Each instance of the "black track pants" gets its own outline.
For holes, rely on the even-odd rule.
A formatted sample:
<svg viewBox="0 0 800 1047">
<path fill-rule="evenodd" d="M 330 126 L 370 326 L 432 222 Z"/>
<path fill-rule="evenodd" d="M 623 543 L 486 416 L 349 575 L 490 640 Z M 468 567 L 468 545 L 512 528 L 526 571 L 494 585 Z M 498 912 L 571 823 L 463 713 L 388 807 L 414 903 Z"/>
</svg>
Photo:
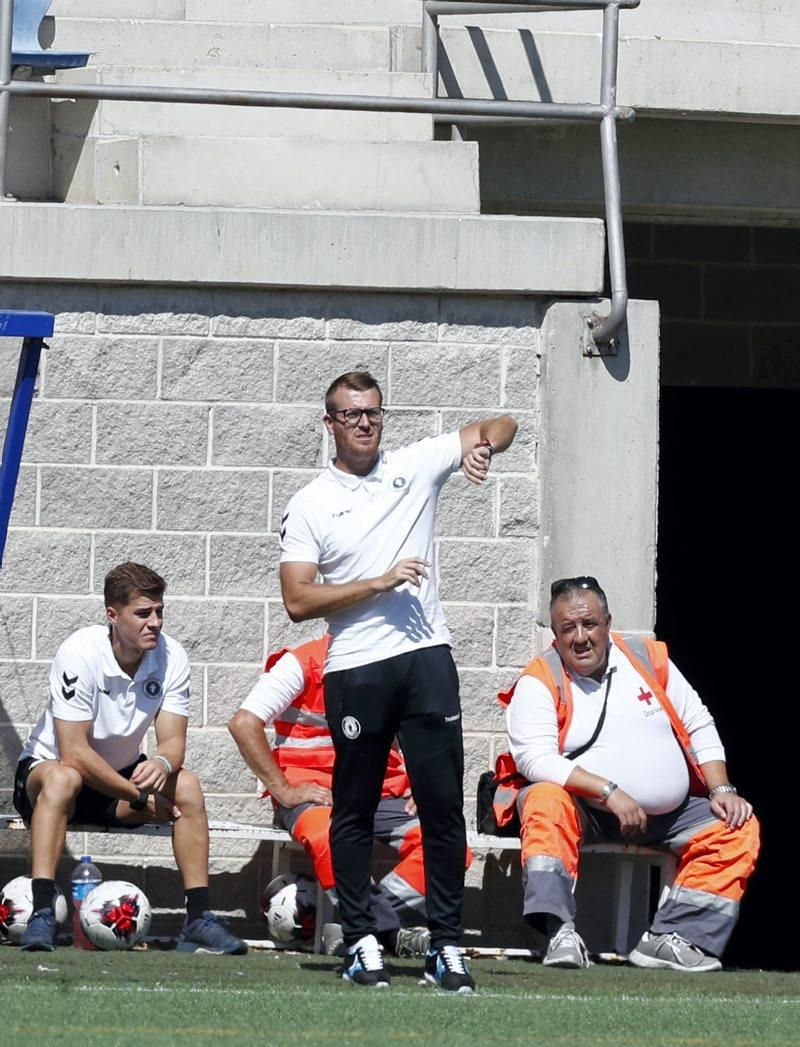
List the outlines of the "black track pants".
<svg viewBox="0 0 800 1047">
<path fill-rule="evenodd" d="M 350 946 L 377 928 L 370 904 L 370 864 L 373 842 L 373 819 L 381 793 L 390 746 L 396 734 L 401 744 L 421 822 L 426 871 L 426 901 L 432 947 L 459 942 L 466 846 L 463 810 L 463 748 L 457 672 L 448 645 L 418 650 L 359 667 L 325 674 L 325 695 L 327 719 L 336 751 L 331 832 L 333 866 L 345 942 Z"/>
</svg>

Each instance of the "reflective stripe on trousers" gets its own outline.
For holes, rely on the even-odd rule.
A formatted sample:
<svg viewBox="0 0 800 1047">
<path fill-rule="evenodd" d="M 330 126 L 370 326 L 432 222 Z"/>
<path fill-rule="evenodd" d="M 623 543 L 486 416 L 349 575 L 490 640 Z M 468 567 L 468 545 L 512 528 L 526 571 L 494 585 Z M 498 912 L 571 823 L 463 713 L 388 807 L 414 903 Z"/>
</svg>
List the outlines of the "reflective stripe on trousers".
<svg viewBox="0 0 800 1047">
<path fill-rule="evenodd" d="M 656 913 L 652 926 L 653 933 L 677 932 L 698 946 L 718 956 L 722 954 L 738 919 L 739 907 L 748 880 L 754 869 L 760 846 L 760 827 L 757 818 L 751 817 L 741 828 L 731 830 L 720 820 L 704 825 L 683 847 L 675 882 L 666 900 Z"/>
<path fill-rule="evenodd" d="M 668 897 L 655 915 L 651 930 L 655 933 L 677 932 L 698 946 L 718 956 L 723 952 L 738 917 L 739 905 L 759 852 L 759 821 L 754 816 L 739 829 L 731 830 L 715 815 L 707 798 L 690 797 L 675 811 L 649 817 L 646 833 L 623 841 L 611 812 L 600 811 L 572 798 L 566 790 L 551 783 L 540 783 L 523 790 L 517 802 L 522 824 L 522 853 L 525 914 L 549 912 L 564 920 L 575 919 L 575 904 L 572 894 L 578 873 L 579 843 L 625 842 L 672 851 L 679 856 L 678 874 Z"/>
<path fill-rule="evenodd" d="M 521 825 L 523 880 L 523 912 L 526 916 L 537 913 L 550 913 L 565 921 L 572 921 L 575 917 L 574 891 L 578 868 L 578 851 L 582 832 L 577 808 L 570 794 L 563 788 L 552 783 L 538 783 L 525 788 L 519 795 L 517 802 Z"/>
<path fill-rule="evenodd" d="M 372 889 L 372 904 L 380 932 L 400 926 L 414 926 L 425 916 L 425 880 L 420 821 L 405 812 L 406 799 L 389 798 L 380 800 L 374 821 L 374 836 L 399 854 L 398 864 Z M 297 842 L 301 843 L 312 861 L 315 874 L 323 889 L 332 894 L 335 884 L 329 839 L 331 808 L 319 805 L 305 804 L 293 809 L 279 808 L 277 817 Z"/>
</svg>

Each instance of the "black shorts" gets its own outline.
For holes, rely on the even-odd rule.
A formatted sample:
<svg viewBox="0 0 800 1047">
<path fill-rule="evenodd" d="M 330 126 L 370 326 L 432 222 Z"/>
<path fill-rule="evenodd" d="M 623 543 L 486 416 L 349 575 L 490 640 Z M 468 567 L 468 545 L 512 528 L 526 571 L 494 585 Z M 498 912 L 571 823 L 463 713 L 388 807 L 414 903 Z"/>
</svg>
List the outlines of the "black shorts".
<svg viewBox="0 0 800 1047">
<path fill-rule="evenodd" d="M 85 784 L 76 797 L 74 813 L 69 820 L 69 824 L 93 825 L 112 828 L 127 827 L 116 818 L 117 798 L 111 797 Z M 27 790 L 27 780 L 32 768 L 33 757 L 28 757 L 18 763 L 15 774 L 13 800 L 14 806 L 28 827 L 30 827 L 33 809 Z M 129 780 L 136 766 L 147 758 L 141 753 L 135 762 L 117 772 L 123 777 Z"/>
</svg>

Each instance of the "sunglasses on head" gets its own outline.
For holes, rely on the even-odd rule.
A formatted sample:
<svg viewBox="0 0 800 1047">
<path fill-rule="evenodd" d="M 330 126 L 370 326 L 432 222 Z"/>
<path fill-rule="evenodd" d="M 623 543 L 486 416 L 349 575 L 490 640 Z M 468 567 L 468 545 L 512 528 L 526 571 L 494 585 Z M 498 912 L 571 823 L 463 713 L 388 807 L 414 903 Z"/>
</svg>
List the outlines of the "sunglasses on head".
<svg viewBox="0 0 800 1047">
<path fill-rule="evenodd" d="M 577 577 L 563 578 L 555 581 L 551 584 L 550 593 L 551 597 L 556 597 L 566 592 L 577 589 L 596 590 L 601 590 L 597 579 L 592 576 L 575 576 Z"/>
</svg>

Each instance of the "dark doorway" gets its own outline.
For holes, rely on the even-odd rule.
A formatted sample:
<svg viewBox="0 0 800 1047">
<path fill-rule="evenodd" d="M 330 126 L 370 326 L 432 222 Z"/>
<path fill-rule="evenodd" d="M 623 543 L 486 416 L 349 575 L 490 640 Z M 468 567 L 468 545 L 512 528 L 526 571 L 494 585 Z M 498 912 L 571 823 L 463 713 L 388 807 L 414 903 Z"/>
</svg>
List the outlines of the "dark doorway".
<svg viewBox="0 0 800 1047">
<path fill-rule="evenodd" d="M 793 707 L 798 700 L 793 655 L 799 651 L 794 575 L 797 526 L 794 518 L 796 425 L 800 410 L 800 391 L 784 390 L 663 387 L 661 391 L 661 429 L 657 607 L 657 635 L 668 643 L 672 657 L 714 713 L 726 750 L 731 779 L 754 805 L 762 823 L 762 858 L 743 904 L 741 918 L 725 958 L 730 966 L 796 969 L 798 965 L 791 870 L 795 789 L 789 792 L 789 776 L 797 774 Z"/>
</svg>

